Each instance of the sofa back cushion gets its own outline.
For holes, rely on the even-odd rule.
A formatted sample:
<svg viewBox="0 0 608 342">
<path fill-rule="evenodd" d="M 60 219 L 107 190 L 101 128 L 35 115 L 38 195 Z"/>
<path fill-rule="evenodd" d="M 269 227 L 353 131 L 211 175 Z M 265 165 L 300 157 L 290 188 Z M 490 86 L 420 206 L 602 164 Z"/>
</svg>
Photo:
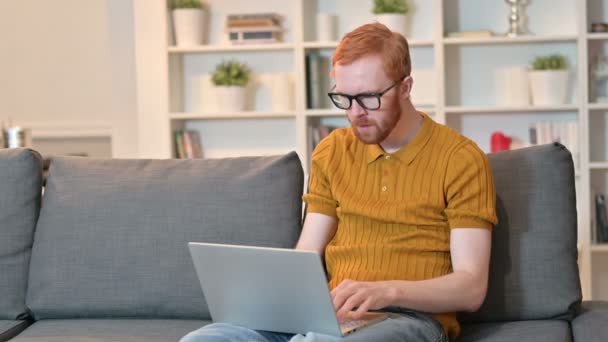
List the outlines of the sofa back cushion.
<svg viewBox="0 0 608 342">
<path fill-rule="evenodd" d="M 27 303 L 36 319 L 126 317 L 155 318 L 210 319 L 209 314 L 187 246 L 190 241 L 291 248 L 295 245 L 301 229 L 301 198 L 303 187 L 303 174 L 300 160 L 294 152 L 279 157 L 255 157 L 209 160 L 108 160 L 81 158 L 55 158 L 52 162 L 33 248 Z"/>
<path fill-rule="evenodd" d="M 27 314 L 25 299 L 27 284 L 28 270 L 35 227 L 40 208 L 42 173 L 42 161 L 40 156 L 37 152 L 26 149 L 0 149 L 0 319 L 11 320 L 22 318 Z"/>
<path fill-rule="evenodd" d="M 581 293 L 577 261 L 577 220 L 573 162 L 570 152 L 561 144 L 549 144 L 505 152 L 493 153 L 488 156 L 493 170 L 496 185 L 498 224 L 493 231 L 492 249 L 488 292 L 482 308 L 474 314 L 462 315 L 463 322 L 475 322 L 571 318 L 580 305 Z"/>
</svg>

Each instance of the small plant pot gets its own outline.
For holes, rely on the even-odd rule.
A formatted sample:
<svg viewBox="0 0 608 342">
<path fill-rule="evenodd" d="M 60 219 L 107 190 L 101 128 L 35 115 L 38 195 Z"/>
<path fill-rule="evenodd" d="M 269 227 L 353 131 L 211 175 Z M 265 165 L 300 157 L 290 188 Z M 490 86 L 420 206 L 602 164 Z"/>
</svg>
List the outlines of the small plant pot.
<svg viewBox="0 0 608 342">
<path fill-rule="evenodd" d="M 195 46 L 204 44 L 204 21 L 205 17 L 203 9 L 176 9 L 172 11 L 176 46 Z"/>
<path fill-rule="evenodd" d="M 530 85 L 532 96 L 532 101 L 533 105 L 558 105 L 565 104 L 567 100 L 568 86 L 568 79 L 569 75 L 567 70 L 543 70 L 539 71 L 530 71 L 529 74 Z"/>
<path fill-rule="evenodd" d="M 217 101 L 217 109 L 221 112 L 225 112 L 231 114 L 244 111 L 246 108 L 246 88 L 239 86 L 217 86 L 215 89 L 215 94 Z"/>
<path fill-rule="evenodd" d="M 380 14 L 375 16 L 375 20 L 383 24 L 388 27 L 392 31 L 397 32 L 403 34 L 405 34 L 407 22 L 407 16 L 402 14 L 387 13 L 385 14 Z"/>
</svg>

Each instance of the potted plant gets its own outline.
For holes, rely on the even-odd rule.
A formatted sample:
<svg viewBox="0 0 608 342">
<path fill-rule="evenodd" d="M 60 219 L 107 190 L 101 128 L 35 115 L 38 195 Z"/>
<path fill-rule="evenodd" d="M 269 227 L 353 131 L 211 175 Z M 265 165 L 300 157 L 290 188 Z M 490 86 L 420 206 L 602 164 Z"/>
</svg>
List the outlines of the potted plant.
<svg viewBox="0 0 608 342">
<path fill-rule="evenodd" d="M 557 105 L 566 103 L 568 90 L 568 73 L 566 60 L 564 56 L 559 55 L 537 56 L 532 63 L 531 67 L 532 69 L 529 73 L 529 77 L 532 96 L 532 103 L 535 105 Z"/>
<path fill-rule="evenodd" d="M 224 61 L 217 65 L 216 69 L 212 77 L 212 81 L 216 87 L 216 98 L 218 102 L 218 109 L 222 111 L 233 113 L 245 110 L 245 87 L 248 83 L 251 75 L 251 71 L 246 64 L 234 60 L 232 61 Z"/>
<path fill-rule="evenodd" d="M 173 23 L 176 46 L 194 46 L 204 44 L 204 24 L 205 18 L 204 7 L 200 0 L 172 0 L 171 3 Z"/>
<path fill-rule="evenodd" d="M 406 15 L 410 9 L 406 0 L 374 0 L 373 12 L 375 15 L 375 20 L 385 25 L 392 31 L 404 33 L 406 26 Z"/>
</svg>

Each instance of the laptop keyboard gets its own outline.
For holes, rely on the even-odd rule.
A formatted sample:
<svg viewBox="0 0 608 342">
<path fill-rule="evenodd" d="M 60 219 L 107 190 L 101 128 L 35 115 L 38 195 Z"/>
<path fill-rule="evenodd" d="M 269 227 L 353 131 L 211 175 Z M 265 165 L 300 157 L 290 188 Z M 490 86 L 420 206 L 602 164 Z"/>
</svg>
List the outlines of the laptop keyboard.
<svg viewBox="0 0 608 342">
<path fill-rule="evenodd" d="M 364 320 L 349 320 L 351 321 L 344 322 L 340 324 L 340 326 L 342 330 L 346 329 L 355 328 L 365 324 L 368 321 Z"/>
</svg>

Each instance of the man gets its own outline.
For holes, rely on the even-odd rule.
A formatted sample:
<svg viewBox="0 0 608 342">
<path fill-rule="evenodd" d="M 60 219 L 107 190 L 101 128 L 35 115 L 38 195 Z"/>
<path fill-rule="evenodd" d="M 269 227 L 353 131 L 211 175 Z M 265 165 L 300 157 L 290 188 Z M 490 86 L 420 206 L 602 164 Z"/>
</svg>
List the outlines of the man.
<svg viewBox="0 0 608 342">
<path fill-rule="evenodd" d="M 308 206 L 304 227 L 296 248 L 316 251 L 324 257 L 330 281 L 331 295 L 339 320 L 357 319 L 370 309 L 392 312 L 388 319 L 346 337 L 345 341 L 441 341 L 454 340 L 460 331 L 455 312 L 478 310 L 486 295 L 491 242 L 491 227 L 496 224 L 494 183 L 487 157 L 473 142 L 447 127 L 433 122 L 427 115 L 416 110 L 409 99 L 412 85 L 410 56 L 406 38 L 375 22 L 362 26 L 344 36 L 333 57 L 334 89 L 328 94 L 335 105 L 345 110 L 351 127 L 334 131 L 318 145 L 313 154 L 309 190 L 304 199 Z M 223 336 L 229 340 L 287 341 L 290 335 L 256 331 L 217 324 L 200 329 L 190 341 L 224 341 L 211 336 Z"/>
</svg>

